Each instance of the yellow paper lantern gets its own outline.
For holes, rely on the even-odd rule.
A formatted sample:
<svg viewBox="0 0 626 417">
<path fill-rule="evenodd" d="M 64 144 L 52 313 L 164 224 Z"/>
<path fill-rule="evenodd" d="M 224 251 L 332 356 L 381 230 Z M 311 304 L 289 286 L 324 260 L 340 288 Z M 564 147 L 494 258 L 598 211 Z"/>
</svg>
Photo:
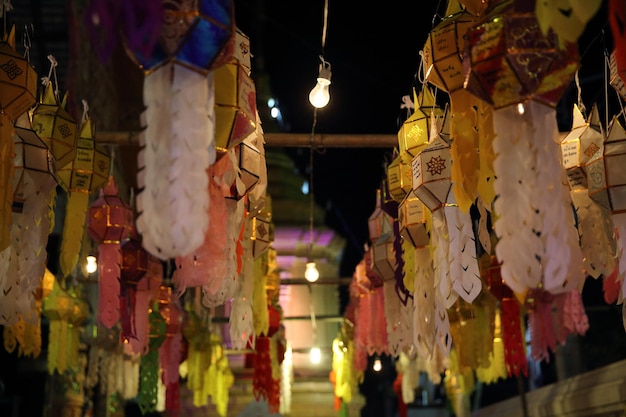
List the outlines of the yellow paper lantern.
<svg viewBox="0 0 626 417">
<path fill-rule="evenodd" d="M 371 254 L 372 258 L 372 268 L 377 275 L 384 281 L 388 281 L 395 280 L 395 273 L 397 266 L 394 244 L 394 235 L 390 231 L 380 236 L 376 242 L 372 246 L 372 250 Z"/>
<path fill-rule="evenodd" d="M 431 141 L 426 148 L 419 153 L 412 161 L 413 187 L 413 193 L 433 212 L 443 206 L 446 202 L 452 186 L 451 177 L 451 168 L 450 145 L 437 134 Z"/>
<path fill-rule="evenodd" d="M 400 204 L 398 211 L 399 231 L 402 238 L 410 242 L 416 248 L 420 248 L 429 244 L 429 235 L 427 229 L 427 208 L 421 200 L 411 192 L 404 199 Z"/>
<path fill-rule="evenodd" d="M 614 116 L 610 125 L 601 158 L 595 160 L 588 165 L 587 169 L 589 181 L 588 185 L 590 197 L 601 205 L 615 214 L 626 212 L 626 168 L 626 132 L 623 127 L 618 118 Z"/>
<path fill-rule="evenodd" d="M 254 83 L 247 70 L 237 61 L 233 60 L 214 71 L 215 89 L 215 111 L 216 115 L 215 128 L 215 142 L 216 150 L 223 154 L 243 141 L 246 137 L 254 132 L 256 128 L 256 93 Z"/>
<path fill-rule="evenodd" d="M 65 103 L 65 99 L 61 102 L 57 99 L 51 81 L 46 87 L 41 102 L 37 104 L 33 112 L 32 119 L 32 124 L 33 128 L 51 151 L 54 157 L 57 168 L 63 167 L 72 161 L 76 155 L 77 135 L 77 124 L 73 117 L 64 109 Z"/>
<path fill-rule="evenodd" d="M 561 140 L 562 163 L 567 173 L 569 186 L 571 190 L 579 190 L 588 188 L 587 166 L 591 161 L 602 157 L 603 145 L 603 137 L 600 131 L 593 128 L 588 121 L 585 120 L 577 105 L 574 105 L 573 112 L 573 122 L 571 131 Z M 597 111 L 596 106 L 593 111 Z"/>
<path fill-rule="evenodd" d="M 0 43 L 0 108 L 11 120 L 15 120 L 30 109 L 36 102 L 37 86 L 38 77 L 34 69 L 26 59 L 15 51 L 15 28 L 13 27 L 10 32 Z"/>
<path fill-rule="evenodd" d="M 436 100 L 430 88 L 425 84 L 421 91 L 416 95 L 415 91 L 413 92 L 414 96 L 414 111 L 402 124 L 399 130 L 398 135 L 399 150 L 401 154 L 405 152 L 414 157 L 421 149 L 427 145 L 431 134 L 431 114 L 438 119 L 443 117 L 444 112 L 440 107 L 436 105 Z"/>
<path fill-rule="evenodd" d="M 426 81 L 449 94 L 464 87 L 465 75 L 463 63 L 463 56 L 465 48 L 464 34 L 475 24 L 477 18 L 467 11 L 459 9 L 457 1 L 450 1 L 446 16 L 429 34 L 423 49 L 423 60 Z"/>
<path fill-rule="evenodd" d="M 408 193 L 412 192 L 412 185 L 411 156 L 407 152 L 402 154 L 397 154 L 387 168 L 387 180 L 390 196 L 398 203 L 402 201 Z"/>
<path fill-rule="evenodd" d="M 30 121 L 26 112 L 16 121 L 14 139 L 15 153 L 14 162 L 15 172 L 13 178 L 13 190 L 14 194 L 13 207 L 13 212 L 21 212 L 24 203 L 23 188 L 24 175 L 28 171 L 35 182 L 40 182 L 45 181 L 45 177 L 50 176 L 55 179 L 56 169 L 53 156 L 48 148 L 35 131 L 30 128 Z"/>
<path fill-rule="evenodd" d="M 79 137 L 77 141 L 76 151 L 74 159 L 67 164 L 59 167 L 57 173 L 59 184 L 66 192 L 81 192 L 92 193 L 107 183 L 111 165 L 111 159 L 110 155 L 104 147 L 95 143 L 94 136 L 94 130 L 91 118 L 87 118 L 81 125 Z"/>
<path fill-rule="evenodd" d="M 469 29 L 466 35 L 464 59 L 465 73 L 465 88 L 497 109 L 531 99 L 535 100 L 554 108 L 561 97 L 563 92 L 569 85 L 579 65 L 579 55 L 576 43 L 566 43 L 562 48 L 556 36 L 552 31 L 544 35 L 541 30 L 531 3 L 520 0 L 506 0 L 494 7 L 481 22 Z"/>
</svg>

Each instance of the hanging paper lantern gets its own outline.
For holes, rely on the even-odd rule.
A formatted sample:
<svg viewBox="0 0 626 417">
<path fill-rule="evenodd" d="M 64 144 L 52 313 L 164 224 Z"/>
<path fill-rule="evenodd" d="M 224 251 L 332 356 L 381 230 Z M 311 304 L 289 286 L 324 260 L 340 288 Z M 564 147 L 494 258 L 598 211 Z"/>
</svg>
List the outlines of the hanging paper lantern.
<svg viewBox="0 0 626 417">
<path fill-rule="evenodd" d="M 430 88 L 425 84 L 417 96 L 415 90 L 413 91 L 415 107 L 413 112 L 403 123 L 398 132 L 398 139 L 400 154 L 405 152 L 413 156 L 417 155 L 428 143 L 431 133 L 431 115 L 438 119 L 443 117 L 444 112 L 436 103 L 435 98 Z"/>
<path fill-rule="evenodd" d="M 16 121 L 14 138 L 15 154 L 14 163 L 15 173 L 13 179 L 13 190 L 14 194 L 13 205 L 13 212 L 20 212 L 23 208 L 24 200 L 23 189 L 24 177 L 28 171 L 35 183 L 43 183 L 49 177 L 55 181 L 56 169 L 53 156 L 45 144 L 37 134 L 30 126 L 30 121 L 27 113 L 25 113 Z"/>
<path fill-rule="evenodd" d="M 576 103 L 573 109 L 573 117 L 572 130 L 561 140 L 562 159 L 562 163 L 567 172 L 569 185 L 571 190 L 587 189 L 588 185 L 587 166 L 594 160 L 602 157 L 603 147 L 603 137 L 602 133 L 591 126 L 589 121 L 585 120 Z M 594 106 L 594 112 L 597 112 L 597 107 Z"/>
<path fill-rule="evenodd" d="M 110 329 L 119 319 L 119 308 L 120 282 L 121 272 L 120 268 L 121 260 L 120 247 L 123 240 L 127 239 L 132 229 L 132 209 L 118 196 L 118 189 L 112 176 L 108 183 L 100 192 L 99 198 L 93 202 L 89 208 L 88 227 L 88 233 L 98 244 L 99 291 L 98 312 L 98 321 Z"/>
<path fill-rule="evenodd" d="M 624 169 L 626 162 L 626 133 L 617 116 L 614 116 L 609 128 L 607 137 L 602 150 L 602 143 L 599 149 L 603 151 L 600 158 L 588 164 L 587 168 L 589 180 L 589 193 L 591 197 L 602 206 L 609 210 L 614 214 L 626 212 L 626 172 Z"/>
<path fill-rule="evenodd" d="M 381 287 L 384 283 L 383 279 L 374 268 L 373 258 L 374 260 L 373 251 L 373 247 L 369 245 L 366 249 L 364 256 L 366 277 L 369 279 L 372 288 L 376 288 Z"/>
<path fill-rule="evenodd" d="M 120 315 L 122 327 L 121 340 L 127 340 L 133 337 L 137 338 L 137 333 L 134 325 L 135 321 L 138 284 L 146 274 L 149 268 L 149 260 L 150 256 L 147 251 L 143 248 L 140 241 L 136 236 L 132 236 L 121 244 L 120 269 Z"/>
<path fill-rule="evenodd" d="M 218 152 L 223 154 L 243 141 L 246 137 L 254 132 L 256 128 L 256 92 L 254 82 L 250 76 L 249 71 L 238 61 L 234 59 L 214 71 L 215 83 L 215 145 Z"/>
<path fill-rule="evenodd" d="M 484 20 L 469 29 L 466 35 L 464 58 L 465 88 L 473 94 L 492 105 L 496 109 L 531 99 L 539 101 L 551 107 L 555 107 L 577 70 L 579 63 L 579 56 L 576 43 L 568 42 L 562 48 L 555 32 L 542 33 L 534 11 L 534 3 L 523 0 L 508 0 L 499 4 L 485 16 Z"/>
<path fill-rule="evenodd" d="M 371 243 L 375 243 L 382 234 L 392 230 L 392 226 L 393 220 L 390 215 L 383 211 L 382 206 L 382 189 L 379 187 L 376 191 L 376 201 L 374 210 L 368 219 L 368 225 L 369 239 Z"/>
<path fill-rule="evenodd" d="M 54 157 L 57 168 L 63 167 L 74 160 L 76 154 L 77 136 L 77 124 L 73 117 L 65 110 L 65 97 L 61 103 L 56 95 L 52 81 L 45 88 L 41 102 L 34 108 L 32 118 L 32 127 L 51 150 Z"/>
<path fill-rule="evenodd" d="M 451 180 L 451 170 L 450 147 L 438 134 L 431 141 L 412 161 L 413 187 L 413 193 L 433 212 L 444 205 L 448 199 L 452 185 Z"/>
<path fill-rule="evenodd" d="M 274 239 L 274 227 L 272 221 L 272 212 L 271 199 L 267 195 L 265 202 L 264 208 L 257 214 L 250 219 L 252 232 L 251 234 L 253 258 L 256 258 L 267 251 L 267 250 Z"/>
<path fill-rule="evenodd" d="M 406 195 L 412 191 L 412 186 L 411 155 L 407 153 L 399 154 L 394 149 L 394 158 L 387 168 L 387 181 L 390 195 L 395 201 L 399 203 L 404 199 Z"/>
<path fill-rule="evenodd" d="M 397 266 L 396 254 L 394 246 L 394 237 L 392 233 L 385 233 L 379 237 L 379 238 L 372 246 L 372 250 L 371 254 L 372 258 L 372 270 L 384 281 L 394 280 Z"/>
<path fill-rule="evenodd" d="M 464 36 L 471 26 L 475 24 L 477 18 L 467 11 L 461 9 L 457 1 L 450 1 L 444 18 L 429 34 L 423 49 L 423 62 L 425 74 L 425 80 L 438 88 L 450 94 L 464 87 L 465 75 L 463 66 L 464 42 Z"/>
<path fill-rule="evenodd" d="M 38 76 L 31 64 L 15 50 L 15 27 L 12 27 L 10 33 L 6 34 L 0 43 L 0 110 L 8 116 L 11 120 L 15 120 L 21 115 L 25 113 L 36 103 L 37 86 Z"/>
<path fill-rule="evenodd" d="M 398 216 L 400 235 L 407 240 L 416 248 L 425 247 L 429 242 L 429 236 L 426 224 L 427 208 L 420 199 L 411 192 L 404 199 L 399 206 L 399 216 Z"/>
<path fill-rule="evenodd" d="M 199 71 L 206 73 L 224 63 L 232 54 L 227 50 L 235 32 L 234 13 L 234 5 L 232 1 L 226 0 L 217 1 L 207 0 L 202 0 L 194 2 L 178 2 L 162 0 L 163 18 L 160 35 L 150 55 L 145 55 L 146 51 L 140 50 L 127 43 L 126 50 L 130 57 L 144 72 L 149 72 L 168 62 L 176 62 Z"/>
<path fill-rule="evenodd" d="M 259 181 L 260 175 L 260 169 L 261 155 L 258 149 L 251 141 L 256 137 L 253 135 L 249 135 L 244 141 L 237 145 L 235 149 L 238 162 L 239 171 L 239 175 L 244 185 L 245 189 L 244 195 L 247 195 L 256 185 Z"/>
<path fill-rule="evenodd" d="M 57 176 L 59 184 L 68 195 L 61 246 L 60 263 L 62 272 L 66 277 L 71 273 L 78 261 L 81 246 L 83 239 L 86 216 L 89 203 L 89 195 L 103 186 L 107 181 L 110 169 L 111 161 L 110 156 L 103 147 L 95 144 L 93 127 L 86 102 L 83 102 L 84 112 L 74 159 L 65 166 L 57 166 Z"/>
</svg>

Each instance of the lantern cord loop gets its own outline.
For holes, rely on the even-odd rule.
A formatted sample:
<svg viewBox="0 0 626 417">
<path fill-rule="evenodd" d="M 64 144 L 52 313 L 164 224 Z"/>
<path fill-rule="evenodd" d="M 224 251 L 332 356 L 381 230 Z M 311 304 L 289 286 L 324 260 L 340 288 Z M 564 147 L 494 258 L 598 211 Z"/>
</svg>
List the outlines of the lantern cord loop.
<svg viewBox="0 0 626 417">
<path fill-rule="evenodd" d="M 81 119 L 81 123 L 85 123 L 87 121 L 88 117 L 89 107 L 88 103 L 86 99 L 82 99 L 83 111 Z"/>
<path fill-rule="evenodd" d="M 577 70 L 575 74 L 575 82 L 577 90 L 577 96 L 578 106 L 581 112 L 584 116 L 586 119 L 586 109 L 583 102 L 580 82 L 579 75 L 579 70 Z"/>
</svg>

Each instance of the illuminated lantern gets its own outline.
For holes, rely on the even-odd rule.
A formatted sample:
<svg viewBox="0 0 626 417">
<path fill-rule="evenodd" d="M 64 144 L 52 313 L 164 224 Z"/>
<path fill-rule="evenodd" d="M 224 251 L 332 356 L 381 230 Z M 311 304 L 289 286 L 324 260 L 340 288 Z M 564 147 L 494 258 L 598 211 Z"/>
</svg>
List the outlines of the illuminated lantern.
<svg viewBox="0 0 626 417">
<path fill-rule="evenodd" d="M 43 183 L 48 177 L 55 181 L 56 169 L 53 156 L 48 148 L 35 131 L 30 128 L 30 121 L 26 112 L 18 120 L 15 126 L 14 147 L 15 151 L 14 164 L 13 189 L 14 193 L 13 212 L 20 212 L 23 207 L 24 200 L 23 189 L 24 176 L 27 172 L 33 179 L 37 183 Z"/>
<path fill-rule="evenodd" d="M 8 116 L 13 121 L 26 112 L 36 103 L 37 85 L 38 79 L 37 74 L 28 61 L 15 50 L 15 28 L 13 27 L 8 35 L 5 34 L 4 38 L 0 43 L 0 110 Z"/>
<path fill-rule="evenodd" d="M 240 143 L 256 130 L 256 92 L 254 83 L 247 68 L 237 60 L 234 59 L 214 71 L 215 93 L 215 147 L 219 153 L 223 154 Z"/>
<path fill-rule="evenodd" d="M 376 242 L 381 235 L 386 232 L 392 230 L 393 218 L 388 214 L 382 210 L 382 189 L 378 188 L 376 191 L 376 204 L 374 210 L 368 219 L 368 223 L 369 239 L 371 243 Z"/>
<path fill-rule="evenodd" d="M 577 105 L 574 104 L 572 130 L 561 140 L 562 162 L 567 172 L 569 185 L 571 190 L 588 189 L 587 165 L 595 159 L 601 158 L 603 149 L 603 137 L 600 131 L 593 128 L 590 124 L 590 122 L 585 120 Z M 593 111 L 597 111 L 596 106 Z"/>
<path fill-rule="evenodd" d="M 434 95 L 428 86 L 424 85 L 417 97 L 414 90 L 414 98 L 415 108 L 413 112 L 403 123 L 398 132 L 398 139 L 400 154 L 405 152 L 413 156 L 417 155 L 421 149 L 427 145 L 431 134 L 431 114 L 438 118 L 443 117 L 443 110 L 436 104 Z"/>
<path fill-rule="evenodd" d="M 138 284 L 147 273 L 149 266 L 149 260 L 150 256 L 147 251 L 143 248 L 140 241 L 137 237 L 133 236 L 121 244 L 120 271 L 120 302 L 121 340 L 127 340 L 133 337 L 137 338 L 137 333 L 135 327 L 136 305 Z"/>
<path fill-rule="evenodd" d="M 555 33 L 550 32 L 544 36 L 534 13 L 534 3 L 522 0 L 507 0 L 495 6 L 480 23 L 470 28 L 466 34 L 465 51 L 463 61 L 465 69 L 465 88 L 471 93 L 492 105 L 496 109 L 528 100 L 533 99 L 552 107 L 556 105 L 578 69 L 579 57 L 577 44 L 569 42 L 561 47 Z"/>
<path fill-rule="evenodd" d="M 121 271 L 120 267 L 121 261 L 121 242 L 129 237 L 133 223 L 132 209 L 118 196 L 118 189 L 112 176 L 109 181 L 100 192 L 99 198 L 93 202 L 89 208 L 88 227 L 88 234 L 99 244 L 98 249 L 99 288 L 98 313 L 97 318 L 100 323 L 109 328 L 113 327 L 120 317 L 120 285 Z"/>
<path fill-rule="evenodd" d="M 160 35 L 156 44 L 149 56 L 144 55 L 143 51 L 132 49 L 126 44 L 127 52 L 131 59 L 145 72 L 149 72 L 168 62 L 176 62 L 180 64 L 206 73 L 224 63 L 230 56 L 228 48 L 235 31 L 234 12 L 233 2 L 228 0 L 214 1 L 208 0 L 192 1 L 178 1 L 162 0 L 163 18 Z"/>
<path fill-rule="evenodd" d="M 427 209 L 420 199 L 411 192 L 404 199 L 400 204 L 398 212 L 399 229 L 400 235 L 411 243 L 414 247 L 419 248 L 426 246 L 429 242 L 429 235 L 426 226 Z"/>
<path fill-rule="evenodd" d="M 67 94 L 61 103 L 56 96 L 52 83 L 51 81 L 45 88 L 41 102 L 37 104 L 33 111 L 32 118 L 32 124 L 33 128 L 52 152 L 57 168 L 61 168 L 73 161 L 76 155 L 77 137 L 77 124 L 73 117 L 65 110 L 65 102 Z"/>
<path fill-rule="evenodd" d="M 614 214 L 614 222 L 615 220 L 615 214 L 626 213 L 626 170 L 624 169 L 626 162 L 626 133 L 617 116 L 614 116 L 609 128 L 607 137 L 604 143 L 603 151 L 600 158 L 595 160 L 587 166 L 589 195 L 594 200 Z M 622 235 L 619 239 L 623 239 Z"/>
<path fill-rule="evenodd" d="M 384 281 L 395 280 L 395 276 L 397 265 L 396 253 L 394 244 L 395 240 L 393 232 L 385 232 L 373 244 L 371 248 L 371 252 L 372 270 Z"/>
<path fill-rule="evenodd" d="M 394 151 L 395 157 L 391 163 L 387 166 L 387 181 L 389 189 L 389 193 L 392 199 L 399 203 L 403 200 L 408 193 L 412 191 L 411 157 L 408 153 L 400 154 Z"/>
<path fill-rule="evenodd" d="M 412 161 L 413 187 L 413 192 L 424 204 L 429 209 L 433 212 L 443 206 L 447 201 L 452 186 L 451 179 L 451 171 L 450 146 L 442 139 L 440 135 L 436 135 L 431 141 Z"/>
<path fill-rule="evenodd" d="M 374 268 L 373 263 L 373 247 L 371 246 L 366 249 L 364 256 L 365 266 L 365 273 L 367 278 L 370 282 L 372 288 L 377 288 L 383 286 L 384 282 L 382 278 Z"/>
<path fill-rule="evenodd" d="M 95 144 L 94 135 L 91 119 L 87 114 L 87 106 L 84 102 L 85 110 L 73 160 L 63 166 L 57 164 L 57 177 L 59 184 L 68 194 L 61 247 L 60 260 L 61 269 L 64 276 L 68 276 L 77 264 L 83 239 L 86 213 L 89 203 L 89 195 L 101 187 L 106 183 L 111 163 L 110 156 L 106 153 L 104 148 Z"/>
<path fill-rule="evenodd" d="M 237 146 L 238 152 L 237 152 L 240 177 L 245 187 L 245 194 L 248 194 L 256 185 L 259 181 L 260 175 L 260 169 L 261 155 L 259 149 L 253 144 L 251 139 L 254 139 L 253 135 L 250 135 L 241 143 Z"/>
<path fill-rule="evenodd" d="M 450 1 L 444 18 L 429 34 L 423 49 L 424 68 L 426 81 L 449 94 L 464 87 L 465 75 L 463 63 L 464 45 L 464 36 L 467 32 L 476 22 L 476 17 L 467 11 L 460 9 L 457 1 Z"/>
<path fill-rule="evenodd" d="M 460 0 L 460 2 L 465 8 L 468 12 L 475 16 L 481 16 L 485 12 L 489 5 L 489 0 Z"/>
</svg>

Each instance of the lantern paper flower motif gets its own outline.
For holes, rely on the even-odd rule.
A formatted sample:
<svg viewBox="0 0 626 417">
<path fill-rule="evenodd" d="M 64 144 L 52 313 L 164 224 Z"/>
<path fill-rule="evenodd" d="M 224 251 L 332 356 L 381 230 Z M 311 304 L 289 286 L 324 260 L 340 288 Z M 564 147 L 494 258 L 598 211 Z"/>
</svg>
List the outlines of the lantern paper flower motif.
<svg viewBox="0 0 626 417">
<path fill-rule="evenodd" d="M 84 109 L 74 159 L 65 166 L 58 166 L 57 175 L 59 184 L 68 195 L 61 247 L 60 266 L 64 276 L 70 275 L 77 264 L 85 229 L 87 211 L 89 204 L 89 195 L 99 189 L 106 184 L 111 166 L 111 158 L 105 148 L 95 143 L 93 124 L 89 115 L 87 103 L 83 101 Z"/>
<path fill-rule="evenodd" d="M 0 110 L 14 122 L 21 115 L 25 113 L 36 103 L 37 85 L 37 74 L 31 64 L 15 50 L 15 27 L 12 27 L 9 33 L 5 34 L 0 44 Z"/>
<path fill-rule="evenodd" d="M 100 192 L 99 198 L 94 201 L 89 207 L 88 228 L 88 233 L 98 244 L 98 276 L 99 284 L 97 321 L 108 328 L 112 328 L 120 318 L 120 280 L 121 274 L 120 267 L 121 259 L 120 248 L 121 242 L 128 238 L 132 228 L 132 209 L 119 197 L 117 186 L 113 177 L 110 177 L 108 183 Z"/>
<path fill-rule="evenodd" d="M 215 111 L 214 70 L 232 58 L 235 48 L 234 37 L 233 3 L 229 0 L 192 2 L 185 1 L 164 1 L 164 20 L 157 45 L 151 55 L 146 57 L 137 51 L 130 51 L 132 57 L 145 72 L 144 95 L 146 110 L 143 116 L 146 127 L 140 139 L 143 148 L 139 155 L 139 167 L 138 184 L 144 190 L 137 195 L 137 229 L 142 235 L 143 246 L 153 255 L 165 259 L 188 255 L 202 244 L 208 225 L 206 214 L 209 203 L 207 169 L 215 160 Z M 162 169 L 163 161 L 168 161 L 166 170 Z"/>
</svg>

